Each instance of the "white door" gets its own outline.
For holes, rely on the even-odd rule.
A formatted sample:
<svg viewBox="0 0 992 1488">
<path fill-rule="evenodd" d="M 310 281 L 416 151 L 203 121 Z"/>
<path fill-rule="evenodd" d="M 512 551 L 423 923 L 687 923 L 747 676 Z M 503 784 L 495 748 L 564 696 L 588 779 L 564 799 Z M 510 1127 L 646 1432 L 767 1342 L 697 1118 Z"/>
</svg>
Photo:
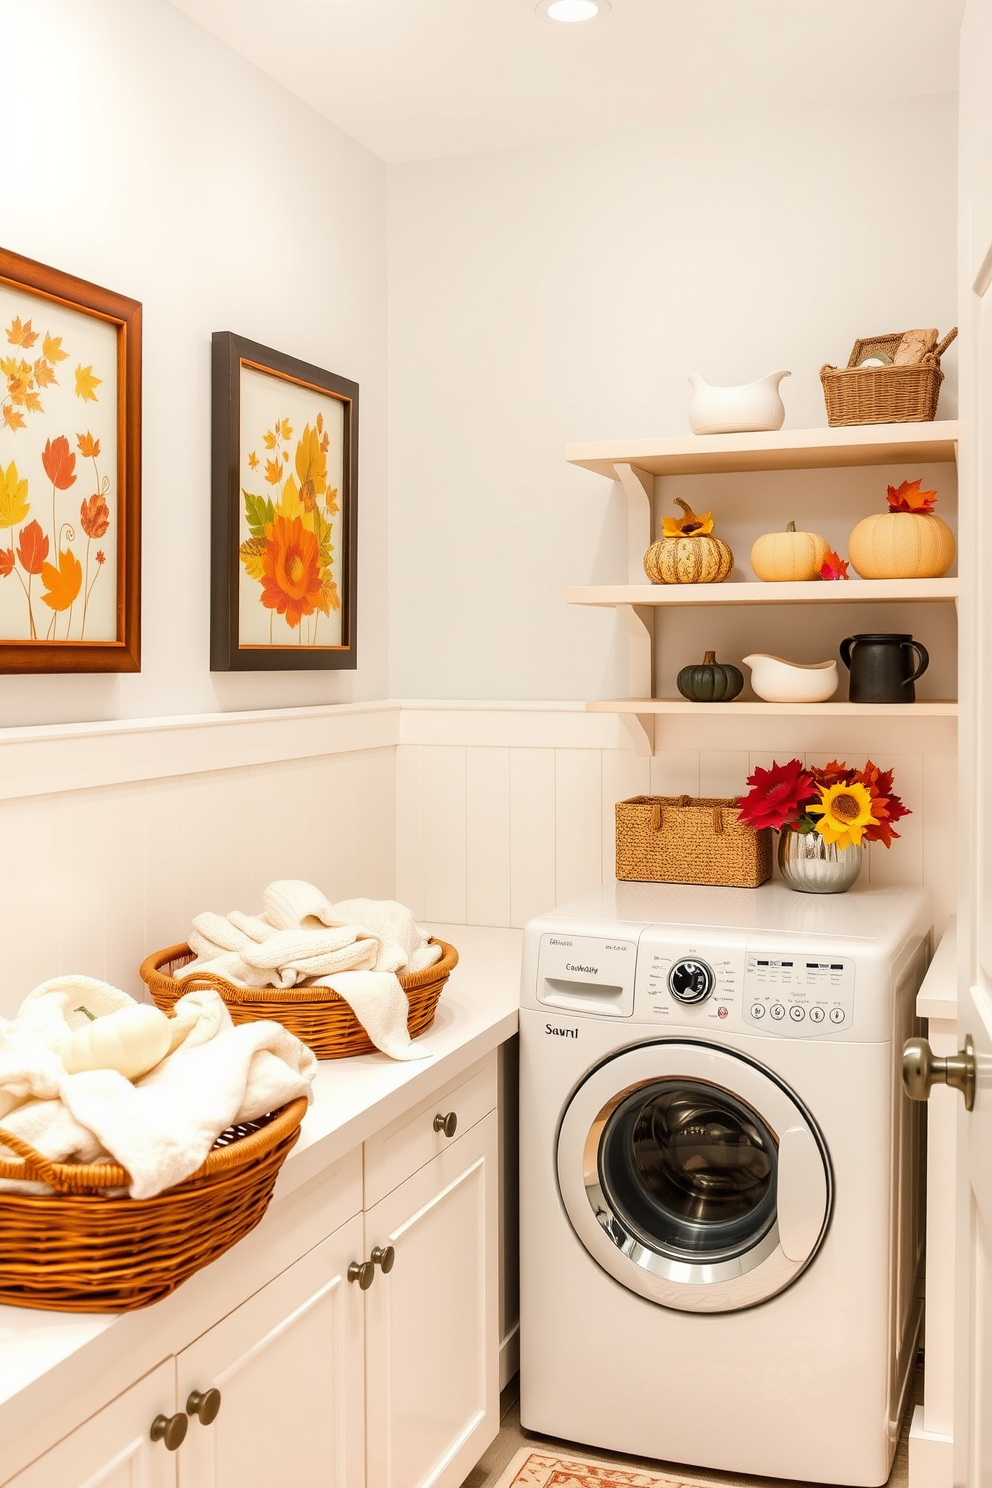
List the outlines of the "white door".
<svg viewBox="0 0 992 1488">
<path fill-rule="evenodd" d="M 179 1457 L 179 1488 L 273 1488 L 281 1483 L 296 1488 L 354 1488 L 364 1477 L 363 1313 L 360 1288 L 348 1281 L 348 1265 L 362 1260 L 362 1219 L 357 1215 L 182 1352 L 176 1360 L 179 1407 L 189 1412 L 189 1429 Z"/>
<path fill-rule="evenodd" d="M 392 1247 L 395 1255 L 388 1275 L 378 1268 L 366 1296 L 367 1488 L 457 1488 L 477 1461 L 498 1430 L 497 1114 L 490 1113 L 365 1214 L 366 1255 Z"/>
<path fill-rule="evenodd" d="M 152 1441 L 151 1428 L 156 1419 L 166 1423 L 176 1416 L 174 1361 L 170 1358 L 89 1419 L 7 1484 L 7 1488 L 176 1488 L 177 1451 L 168 1449 L 163 1439 Z M 166 1436 L 173 1444 L 182 1434 L 185 1418 L 181 1418 L 178 1431 L 174 1422 Z"/>
<path fill-rule="evenodd" d="M 960 636 L 961 655 L 962 827 L 965 838 L 960 922 L 964 928 L 959 987 L 958 1029 L 962 1040 L 972 1038 L 978 1070 L 973 1111 L 959 1103 L 959 1151 L 955 1398 L 955 1485 L 959 1488 L 986 1488 L 992 1481 L 992 579 L 992 179 L 992 104 L 988 100 L 988 69 L 992 43 L 992 5 L 986 0 L 970 4 L 962 48 L 962 129 L 983 130 L 988 143 L 982 164 L 964 184 L 962 205 L 961 412 L 965 430 L 961 451 L 961 525 L 969 540 L 961 543 L 962 602 Z M 982 154 L 973 138 L 962 142 L 965 157 Z M 976 50 L 985 58 L 976 73 Z"/>
</svg>

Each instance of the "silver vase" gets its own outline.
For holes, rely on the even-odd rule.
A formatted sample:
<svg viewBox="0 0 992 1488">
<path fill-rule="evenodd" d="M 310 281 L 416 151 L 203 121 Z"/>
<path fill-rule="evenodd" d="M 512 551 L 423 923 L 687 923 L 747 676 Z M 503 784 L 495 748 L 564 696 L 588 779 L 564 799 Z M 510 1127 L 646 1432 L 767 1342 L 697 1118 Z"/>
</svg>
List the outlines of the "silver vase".
<svg viewBox="0 0 992 1488">
<path fill-rule="evenodd" d="M 779 835 L 778 860 L 784 882 L 790 888 L 798 892 L 828 894 L 845 892 L 855 883 L 861 870 L 863 855 L 862 847 L 853 845 L 842 848 L 828 843 L 819 832 L 800 833 L 783 829 Z"/>
</svg>

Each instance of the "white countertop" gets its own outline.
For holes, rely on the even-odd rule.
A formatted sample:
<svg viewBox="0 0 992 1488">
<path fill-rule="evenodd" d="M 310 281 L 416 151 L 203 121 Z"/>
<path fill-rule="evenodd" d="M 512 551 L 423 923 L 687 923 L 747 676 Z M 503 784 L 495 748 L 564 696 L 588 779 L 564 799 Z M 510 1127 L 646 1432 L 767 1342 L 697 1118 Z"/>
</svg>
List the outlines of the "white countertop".
<svg viewBox="0 0 992 1488">
<path fill-rule="evenodd" d="M 286 1159 L 276 1187 L 273 1204 L 358 1145 L 419 1100 L 513 1036 L 517 1028 L 521 943 L 520 930 L 433 924 L 424 927 L 457 947 L 460 959 L 443 992 L 432 1027 L 415 1042 L 428 1056 L 421 1060 L 397 1062 L 380 1053 L 321 1063 L 314 1085 L 314 1101 L 302 1125 L 300 1138 Z M 0 1305 L 0 1441 L 15 1424 L 19 1396 L 29 1386 L 99 1338 L 139 1317 L 142 1313 L 70 1314 Z"/>
</svg>

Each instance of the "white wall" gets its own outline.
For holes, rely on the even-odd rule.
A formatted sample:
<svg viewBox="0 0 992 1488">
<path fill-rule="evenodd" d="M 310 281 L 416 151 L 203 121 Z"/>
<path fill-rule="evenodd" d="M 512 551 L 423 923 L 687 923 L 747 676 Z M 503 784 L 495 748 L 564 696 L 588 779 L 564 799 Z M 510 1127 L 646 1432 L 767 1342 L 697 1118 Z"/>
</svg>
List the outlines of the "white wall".
<svg viewBox="0 0 992 1488">
<path fill-rule="evenodd" d="M 955 98 L 948 95 L 910 99 L 907 104 L 714 122 L 712 127 L 610 137 L 571 146 L 537 148 L 391 167 L 389 204 L 390 539 L 393 562 L 390 657 L 391 694 L 402 697 L 561 699 L 616 695 L 626 691 L 626 645 L 615 615 L 567 608 L 566 585 L 626 580 L 625 534 L 619 488 L 563 462 L 565 442 L 688 432 L 686 373 L 696 370 L 715 383 L 736 383 L 786 366 L 787 426 L 826 424 L 818 371 L 825 360 L 844 365 L 855 337 L 918 325 L 951 326 L 955 312 Z M 940 415 L 955 414 L 955 354 L 951 350 Z"/>
<path fill-rule="evenodd" d="M 303 705 L 384 696 L 387 688 L 386 465 L 386 169 L 379 160 L 162 0 L 30 0 L 0 0 L 0 137 L 0 245 L 140 300 L 144 305 L 143 670 L 135 676 L 4 677 L 0 683 L 0 725 Z M 231 330 L 360 382 L 359 667 L 358 673 L 209 674 L 210 337 L 213 330 Z M 0 458 L 11 459 L 0 430 Z"/>
</svg>

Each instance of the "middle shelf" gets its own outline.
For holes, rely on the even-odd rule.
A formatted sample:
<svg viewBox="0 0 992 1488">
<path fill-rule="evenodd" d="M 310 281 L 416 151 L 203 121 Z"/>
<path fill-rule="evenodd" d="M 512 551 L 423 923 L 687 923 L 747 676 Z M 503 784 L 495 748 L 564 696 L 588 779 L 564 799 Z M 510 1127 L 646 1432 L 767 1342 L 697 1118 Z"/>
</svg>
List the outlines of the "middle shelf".
<svg viewBox="0 0 992 1488">
<path fill-rule="evenodd" d="M 758 605 L 810 603 L 955 602 L 959 596 L 959 581 L 956 577 L 927 579 L 886 579 L 837 581 L 708 583 L 698 584 L 638 584 L 568 587 L 567 603 L 602 607 L 633 606 L 701 606 L 745 604 Z"/>
</svg>

